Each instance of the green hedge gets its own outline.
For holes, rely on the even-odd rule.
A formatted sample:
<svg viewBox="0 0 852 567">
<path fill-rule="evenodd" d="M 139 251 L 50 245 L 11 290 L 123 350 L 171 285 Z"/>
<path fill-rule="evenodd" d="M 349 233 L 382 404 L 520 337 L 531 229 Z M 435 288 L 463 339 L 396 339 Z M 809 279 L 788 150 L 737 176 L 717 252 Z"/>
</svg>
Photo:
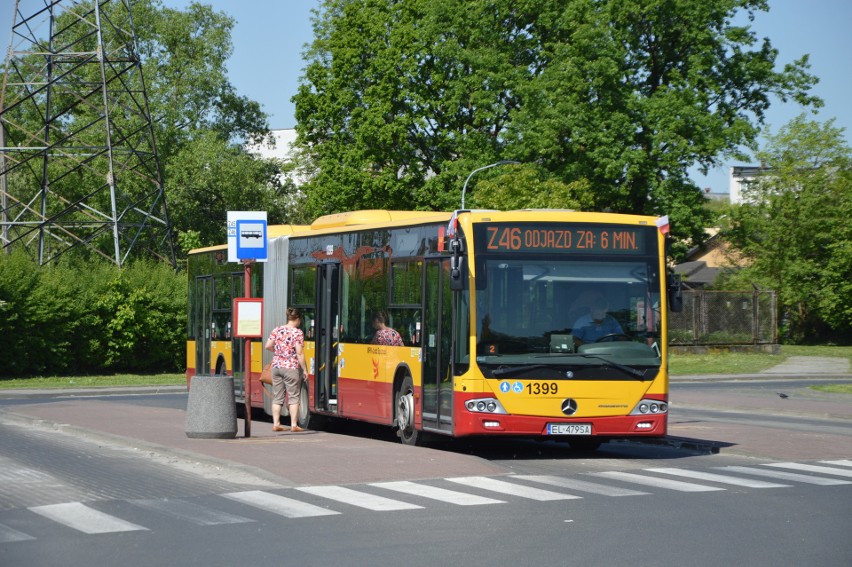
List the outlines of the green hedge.
<svg viewBox="0 0 852 567">
<path fill-rule="evenodd" d="M 11 255 L 0 254 L 0 376 L 136 372 L 183 371 L 185 358 L 187 287 L 185 274 L 175 272 L 169 265 L 150 261 L 137 261 L 122 268 L 101 260 L 67 261 L 41 268 L 22 251 Z"/>
</svg>

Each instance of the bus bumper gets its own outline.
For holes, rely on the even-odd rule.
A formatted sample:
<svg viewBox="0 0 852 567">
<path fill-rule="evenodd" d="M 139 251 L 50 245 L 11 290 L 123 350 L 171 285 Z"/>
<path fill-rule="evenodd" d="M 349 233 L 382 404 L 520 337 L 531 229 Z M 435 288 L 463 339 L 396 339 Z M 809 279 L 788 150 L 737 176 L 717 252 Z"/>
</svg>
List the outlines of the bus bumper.
<svg viewBox="0 0 852 567">
<path fill-rule="evenodd" d="M 513 415 L 473 413 L 463 409 L 456 421 L 456 436 L 477 435 L 500 435 L 557 438 L 567 436 L 551 433 L 559 428 L 552 428 L 550 424 L 591 424 L 591 434 L 583 436 L 610 438 L 642 436 L 651 437 L 661 437 L 667 434 L 667 414 L 642 415 L 578 418 L 571 419 Z"/>
</svg>

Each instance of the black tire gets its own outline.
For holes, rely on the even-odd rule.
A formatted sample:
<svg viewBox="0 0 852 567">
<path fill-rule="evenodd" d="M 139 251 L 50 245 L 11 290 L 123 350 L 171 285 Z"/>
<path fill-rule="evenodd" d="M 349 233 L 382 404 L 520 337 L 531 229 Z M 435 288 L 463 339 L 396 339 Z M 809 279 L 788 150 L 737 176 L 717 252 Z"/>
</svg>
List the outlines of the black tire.
<svg viewBox="0 0 852 567">
<path fill-rule="evenodd" d="M 413 381 L 410 375 L 406 374 L 403 379 L 397 392 L 394 397 L 394 423 L 397 431 L 397 435 L 403 444 L 415 446 L 422 443 L 422 435 L 414 426 L 414 394 Z"/>
</svg>

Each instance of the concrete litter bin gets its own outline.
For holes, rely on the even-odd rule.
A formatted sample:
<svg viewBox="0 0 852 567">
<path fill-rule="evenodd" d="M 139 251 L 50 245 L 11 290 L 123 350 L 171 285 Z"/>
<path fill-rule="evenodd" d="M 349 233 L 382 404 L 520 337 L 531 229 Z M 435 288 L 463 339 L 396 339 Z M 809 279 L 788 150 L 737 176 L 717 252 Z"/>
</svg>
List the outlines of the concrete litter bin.
<svg viewBox="0 0 852 567">
<path fill-rule="evenodd" d="M 186 435 L 190 438 L 213 439 L 232 439 L 236 437 L 237 429 L 237 417 L 234 390 L 234 379 L 230 376 L 195 375 L 191 380 L 186 415 Z"/>
</svg>

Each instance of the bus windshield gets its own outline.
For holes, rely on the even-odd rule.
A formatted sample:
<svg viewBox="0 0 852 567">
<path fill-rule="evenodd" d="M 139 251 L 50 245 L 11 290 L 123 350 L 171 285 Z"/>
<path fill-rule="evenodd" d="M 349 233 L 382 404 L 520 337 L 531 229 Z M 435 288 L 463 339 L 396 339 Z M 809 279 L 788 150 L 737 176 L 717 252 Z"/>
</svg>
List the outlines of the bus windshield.
<svg viewBox="0 0 852 567">
<path fill-rule="evenodd" d="M 568 258 L 564 255 L 511 256 L 487 255 L 478 258 L 476 278 L 477 363 L 488 377 L 499 377 L 501 368 L 515 368 L 521 370 L 523 366 L 558 365 L 605 366 L 641 376 L 645 373 L 634 370 L 658 368 L 661 364 L 660 335 L 660 289 L 659 270 L 653 257 Z"/>
</svg>

